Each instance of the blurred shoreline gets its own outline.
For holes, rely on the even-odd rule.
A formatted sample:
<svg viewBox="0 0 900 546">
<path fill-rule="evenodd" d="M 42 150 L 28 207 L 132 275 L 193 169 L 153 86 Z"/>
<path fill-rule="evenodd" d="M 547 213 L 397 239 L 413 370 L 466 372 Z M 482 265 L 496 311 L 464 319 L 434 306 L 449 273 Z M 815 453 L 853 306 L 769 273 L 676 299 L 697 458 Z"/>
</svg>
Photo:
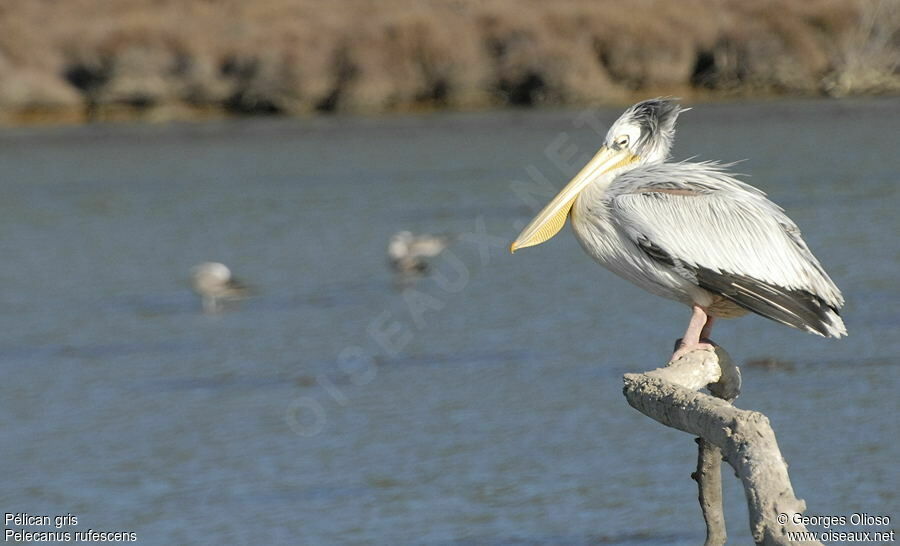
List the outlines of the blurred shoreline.
<svg viewBox="0 0 900 546">
<path fill-rule="evenodd" d="M 344 0 L 320 3 L 315 0 L 195 0 L 191 2 L 133 0 L 111 3 L 100 0 L 10 0 L 0 7 L 0 125 L 73 123 L 115 120 L 161 121 L 218 118 L 239 115 L 308 116 L 333 113 L 372 114 L 442 110 L 477 110 L 503 107 L 580 106 L 627 103 L 641 96 L 676 95 L 690 101 L 774 97 L 889 95 L 900 93 L 900 3 L 896 0 L 704 0 L 662 1 L 562 0 L 550 3 L 532 0 Z"/>
</svg>

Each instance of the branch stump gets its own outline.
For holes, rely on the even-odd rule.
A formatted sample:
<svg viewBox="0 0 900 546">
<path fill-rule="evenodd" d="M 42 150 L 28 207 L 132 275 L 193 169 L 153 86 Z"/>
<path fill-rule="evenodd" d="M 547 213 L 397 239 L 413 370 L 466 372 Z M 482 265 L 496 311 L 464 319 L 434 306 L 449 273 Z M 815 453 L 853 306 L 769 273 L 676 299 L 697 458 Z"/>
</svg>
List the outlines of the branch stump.
<svg viewBox="0 0 900 546">
<path fill-rule="evenodd" d="M 733 469 L 743 485 L 749 510 L 751 532 L 756 545 L 790 545 L 788 531 L 805 532 L 805 525 L 793 523 L 795 516 L 805 511 L 805 503 L 794 495 L 786 465 L 767 417 L 758 412 L 735 408 L 731 402 L 739 396 L 741 381 L 740 372 L 727 353 L 720 346 L 713 349 L 697 349 L 659 369 L 624 376 L 624 394 L 629 404 L 640 412 L 664 425 L 698 436 L 698 468 L 691 476 L 698 482 L 700 503 L 707 529 L 706 546 L 724 545 L 726 538 L 722 501 L 720 461 L 724 459 Z M 697 392 L 706 387 L 712 395 Z M 822 543 L 806 541 L 805 545 Z"/>
</svg>

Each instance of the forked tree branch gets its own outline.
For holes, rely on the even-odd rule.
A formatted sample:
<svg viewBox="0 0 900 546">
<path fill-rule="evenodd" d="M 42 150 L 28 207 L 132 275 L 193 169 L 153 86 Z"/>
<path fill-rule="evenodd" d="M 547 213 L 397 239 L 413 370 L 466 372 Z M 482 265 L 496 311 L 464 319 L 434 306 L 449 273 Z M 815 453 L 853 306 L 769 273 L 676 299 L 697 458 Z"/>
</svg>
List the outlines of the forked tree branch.
<svg viewBox="0 0 900 546">
<path fill-rule="evenodd" d="M 629 404 L 640 412 L 665 425 L 697 436 L 702 440 L 697 477 L 701 492 L 701 504 L 707 524 L 707 544 L 723 544 L 725 539 L 721 502 L 721 486 L 716 484 L 710 476 L 716 472 L 709 460 L 719 458 L 711 447 L 721 450 L 721 455 L 734 469 L 744 488 L 749 510 L 751 531 L 755 543 L 765 545 L 792 545 L 788 537 L 788 531 L 806 532 L 805 526 L 794 523 L 796 514 L 802 514 L 806 504 L 794 495 L 785 463 L 768 420 L 762 413 L 735 408 L 730 401 L 737 397 L 740 389 L 740 374 L 725 351 L 718 347 L 714 350 L 695 350 L 663 368 L 639 374 L 625 374 L 624 394 Z M 696 391 L 707 386 L 716 397 Z M 816 541 L 803 544 L 821 544 Z"/>
</svg>

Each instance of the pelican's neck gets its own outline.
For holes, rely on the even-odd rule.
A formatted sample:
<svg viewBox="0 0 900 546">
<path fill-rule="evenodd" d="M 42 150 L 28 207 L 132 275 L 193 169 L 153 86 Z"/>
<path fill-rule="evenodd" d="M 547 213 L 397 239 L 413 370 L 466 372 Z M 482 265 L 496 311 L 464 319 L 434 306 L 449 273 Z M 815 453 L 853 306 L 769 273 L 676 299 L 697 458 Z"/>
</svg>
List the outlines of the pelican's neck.
<svg viewBox="0 0 900 546">
<path fill-rule="evenodd" d="M 591 182 L 581 193 L 580 198 L 583 196 L 588 199 L 600 197 L 606 190 L 616 179 L 624 174 L 633 170 L 639 168 L 648 164 L 648 162 L 643 160 L 639 160 L 632 163 L 604 173 Z"/>
</svg>

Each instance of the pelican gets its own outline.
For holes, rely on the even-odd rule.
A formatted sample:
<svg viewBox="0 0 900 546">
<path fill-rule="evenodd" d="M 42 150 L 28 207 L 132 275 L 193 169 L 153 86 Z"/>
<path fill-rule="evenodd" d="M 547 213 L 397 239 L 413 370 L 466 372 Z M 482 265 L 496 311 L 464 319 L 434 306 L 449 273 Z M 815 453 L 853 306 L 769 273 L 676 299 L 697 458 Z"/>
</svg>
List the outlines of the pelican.
<svg viewBox="0 0 900 546">
<path fill-rule="evenodd" d="M 669 97 L 642 101 L 627 109 L 611 127 L 598 153 L 521 232 L 510 247 L 511 252 L 547 241 L 556 234 L 570 217 L 574 234 L 585 252 L 610 271 L 654 294 L 686 304 L 693 309 L 689 325 L 671 361 L 697 348 L 709 348 L 708 340 L 715 318 L 736 318 L 750 312 L 814 334 L 838 338 L 848 333 L 838 312 L 845 300 L 806 244 L 797 225 L 761 191 L 728 175 L 727 166 L 716 162 L 666 162 L 674 138 L 676 118 L 684 109 Z"/>
<path fill-rule="evenodd" d="M 389 261 L 393 270 L 399 274 L 408 275 L 424 274 L 428 269 L 426 258 L 434 257 L 440 254 L 452 241 L 452 237 L 445 235 L 433 235 L 427 234 L 415 235 L 408 231 L 400 231 L 393 235 L 390 240 L 387 249 Z"/>
<path fill-rule="evenodd" d="M 238 280 L 233 278 L 230 270 L 226 265 L 216 262 L 204 262 L 191 269 L 193 290 L 201 297 L 204 312 L 211 314 L 216 313 L 221 310 L 221 302 L 242 299 L 248 295 L 248 288 Z"/>
</svg>

